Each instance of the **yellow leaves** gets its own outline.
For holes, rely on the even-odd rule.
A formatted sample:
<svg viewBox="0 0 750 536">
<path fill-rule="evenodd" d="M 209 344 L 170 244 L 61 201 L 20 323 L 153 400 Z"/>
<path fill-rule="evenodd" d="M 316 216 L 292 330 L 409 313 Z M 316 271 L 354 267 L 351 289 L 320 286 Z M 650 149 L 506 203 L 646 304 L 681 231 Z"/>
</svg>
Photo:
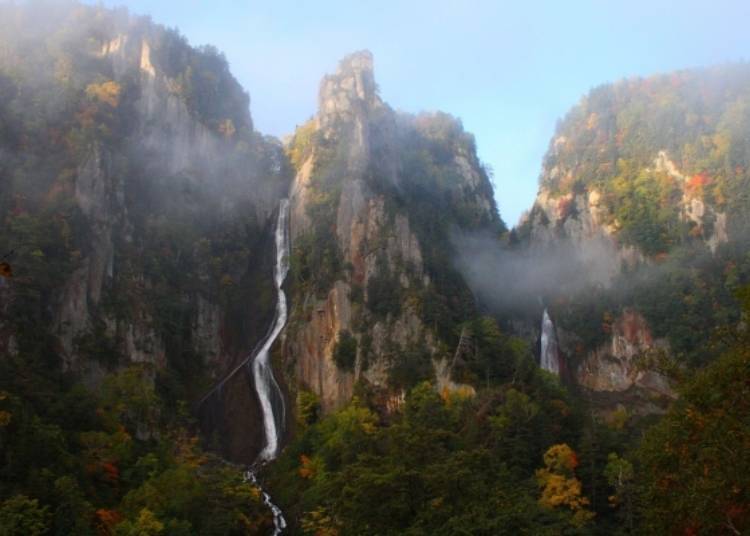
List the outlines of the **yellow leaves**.
<svg viewBox="0 0 750 536">
<path fill-rule="evenodd" d="M 162 534 L 164 530 L 164 525 L 156 516 L 156 515 L 147 508 L 143 508 L 139 513 L 135 526 L 137 534 L 144 536 L 152 536 Z"/>
<path fill-rule="evenodd" d="M 585 497 L 581 497 L 582 487 L 581 483 L 576 477 L 566 478 L 565 476 L 553 473 L 547 469 L 539 469 L 536 473 L 537 480 L 542 487 L 542 495 L 539 502 L 543 505 L 552 508 L 562 506 L 566 506 L 573 510 L 577 510 L 582 508 L 589 504 L 589 500 Z"/>
<path fill-rule="evenodd" d="M 563 417 L 567 417 L 571 415 L 571 410 L 569 406 L 562 400 L 558 399 L 554 399 L 550 401 L 550 405 Z"/>
<path fill-rule="evenodd" d="M 303 517 L 301 523 L 304 534 L 319 536 L 337 536 L 340 534 L 339 523 L 323 508 L 319 508 L 310 512 L 306 512 Z"/>
<path fill-rule="evenodd" d="M 547 450 L 544 455 L 544 462 L 547 469 L 558 473 L 571 474 L 578 464 L 576 453 L 565 443 L 554 445 Z"/>
<path fill-rule="evenodd" d="M 630 415 L 627 409 L 623 405 L 618 405 L 616 409 L 610 412 L 605 415 L 605 421 L 608 426 L 613 429 L 618 430 L 622 430 L 625 426 L 630 418 Z"/>
<path fill-rule="evenodd" d="M 440 396 L 444 403 L 449 407 L 455 404 L 463 402 L 476 396 L 476 392 L 474 388 L 469 385 L 462 384 L 452 388 L 446 385 L 440 392 Z"/>
<path fill-rule="evenodd" d="M 545 468 L 536 471 L 537 481 L 542 491 L 539 503 L 548 508 L 566 507 L 575 513 L 571 522 L 578 527 L 584 524 L 595 515 L 584 508 L 589 504 L 589 500 L 582 495 L 582 485 L 573 472 L 579 461 L 574 451 L 566 443 L 551 446 L 544 455 Z"/>
<path fill-rule="evenodd" d="M 314 120 L 311 120 L 299 127 L 297 129 L 291 142 L 288 147 L 287 152 L 290 159 L 296 170 L 300 169 L 309 155 L 312 149 L 313 136 L 316 131 L 316 125 Z"/>
<path fill-rule="evenodd" d="M 113 81 L 109 81 L 98 84 L 89 84 L 86 89 L 86 95 L 90 98 L 107 104 L 114 108 L 118 107 L 121 91 L 121 86 L 117 83 Z"/>
<path fill-rule="evenodd" d="M 175 446 L 175 456 L 178 461 L 190 469 L 195 469 L 207 463 L 208 459 L 200 448 L 199 440 L 197 436 L 189 436 L 185 430 L 179 430 L 173 439 Z"/>
</svg>

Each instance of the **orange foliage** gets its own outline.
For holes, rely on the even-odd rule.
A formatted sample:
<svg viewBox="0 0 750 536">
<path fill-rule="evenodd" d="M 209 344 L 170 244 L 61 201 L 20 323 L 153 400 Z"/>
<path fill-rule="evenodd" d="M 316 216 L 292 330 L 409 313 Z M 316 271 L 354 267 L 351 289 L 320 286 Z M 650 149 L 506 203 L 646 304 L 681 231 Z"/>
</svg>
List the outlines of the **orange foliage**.
<svg viewBox="0 0 750 536">
<path fill-rule="evenodd" d="M 122 516 L 116 510 L 102 509 L 98 509 L 96 512 L 96 519 L 97 533 L 102 536 L 107 536 L 113 533 L 113 528 L 123 520 Z"/>
<path fill-rule="evenodd" d="M 705 186 L 709 185 L 712 181 L 711 177 L 705 172 L 703 172 L 693 176 L 687 181 L 686 188 L 687 194 L 693 197 L 701 197 L 703 194 Z"/>
<path fill-rule="evenodd" d="M 300 477 L 307 479 L 312 479 L 315 475 L 315 469 L 312 460 L 304 454 L 300 456 L 301 466 L 299 472 Z"/>
</svg>

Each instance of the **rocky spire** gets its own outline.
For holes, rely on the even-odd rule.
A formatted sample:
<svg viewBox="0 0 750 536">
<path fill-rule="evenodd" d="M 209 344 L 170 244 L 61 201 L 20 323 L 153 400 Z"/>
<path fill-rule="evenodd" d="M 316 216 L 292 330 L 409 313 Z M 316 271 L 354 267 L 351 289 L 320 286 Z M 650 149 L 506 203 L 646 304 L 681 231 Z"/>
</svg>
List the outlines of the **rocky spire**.
<svg viewBox="0 0 750 536">
<path fill-rule="evenodd" d="M 373 71 L 373 57 L 370 51 L 364 50 L 347 56 L 340 61 L 338 70 L 335 74 L 325 76 L 321 83 L 319 94 L 319 126 L 325 129 L 333 125 L 337 121 L 350 121 L 382 104 L 376 93 L 376 87 Z"/>
</svg>

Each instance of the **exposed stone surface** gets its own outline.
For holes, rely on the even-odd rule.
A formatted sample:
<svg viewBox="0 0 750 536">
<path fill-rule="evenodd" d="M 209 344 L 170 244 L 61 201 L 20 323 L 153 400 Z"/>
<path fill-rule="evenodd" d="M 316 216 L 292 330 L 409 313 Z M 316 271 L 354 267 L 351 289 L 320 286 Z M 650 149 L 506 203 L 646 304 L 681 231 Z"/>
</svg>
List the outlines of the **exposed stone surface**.
<svg viewBox="0 0 750 536">
<path fill-rule="evenodd" d="M 132 121 L 135 131 L 132 139 L 121 140 L 123 153 L 115 153 L 103 143 L 94 143 L 78 168 L 75 177 L 73 194 L 75 202 L 86 219 L 90 241 L 84 255 L 60 290 L 52 327 L 59 340 L 66 368 L 78 370 L 90 382 L 96 382 L 104 372 L 100 365 L 80 358 L 76 340 L 91 330 L 96 320 L 105 322 L 107 336 L 116 341 L 121 355 L 129 362 L 146 362 L 161 366 L 166 366 L 165 344 L 154 328 L 154 319 L 145 311 L 137 307 L 122 319 L 101 309 L 101 301 L 118 268 L 114 265 L 118 245 L 133 244 L 134 223 L 128 209 L 128 178 L 112 162 L 118 158 L 144 162 L 154 181 L 165 180 L 160 177 L 179 177 L 183 184 L 190 181 L 219 198 L 228 216 L 239 203 L 247 204 L 244 217 L 253 218 L 262 226 L 274 214 L 284 183 L 268 185 L 252 177 L 253 169 L 243 170 L 224 180 L 222 190 L 213 186 L 210 167 L 229 157 L 234 149 L 190 111 L 176 79 L 171 78 L 160 66 L 154 55 L 165 38 L 160 29 L 145 27 L 135 19 L 125 18 L 117 23 L 121 28 L 91 51 L 99 61 L 111 61 L 113 80 L 121 84 L 136 83 L 138 88 Z M 211 369 L 218 377 L 237 358 L 225 349 L 226 328 L 225 313 L 213 298 L 194 292 L 180 298 L 195 305 L 195 315 L 190 321 L 193 350 L 210 364 Z M 176 200 L 182 194 L 174 192 Z M 277 151 L 282 157 L 280 145 Z"/>
<path fill-rule="evenodd" d="M 536 247 L 543 247 L 553 241 L 564 239 L 569 240 L 572 246 L 581 249 L 582 258 L 586 259 L 586 245 L 595 240 L 611 251 L 609 266 L 603 266 L 606 277 L 596 281 L 603 283 L 618 273 L 623 263 L 630 266 L 649 260 L 634 246 L 625 244 L 618 240 L 619 224 L 602 203 L 602 193 L 591 186 L 581 193 L 554 194 L 546 185 L 562 180 L 568 183 L 573 183 L 572 172 L 562 170 L 557 166 L 543 170 L 542 184 L 532 210 L 523 216 L 519 226 L 530 226 L 530 242 Z M 713 252 L 718 245 L 728 241 L 726 214 L 717 211 L 709 205 L 695 192 L 691 191 L 688 185 L 689 177 L 683 174 L 664 150 L 659 150 L 654 162 L 653 170 L 670 175 L 683 192 L 680 208 L 681 219 L 695 224 L 694 236 L 702 236 Z M 565 137 L 558 137 L 550 150 L 554 153 L 565 141 Z M 703 231 L 708 221 L 713 223 L 713 231 L 707 234 Z"/>
<path fill-rule="evenodd" d="M 668 348 L 665 340 L 654 340 L 646 321 L 638 312 L 627 308 L 613 324 L 610 339 L 608 343 L 590 353 L 579 366 L 576 374 L 578 383 L 594 391 L 609 391 L 622 392 L 636 386 L 660 395 L 674 396 L 667 379 L 654 371 L 646 370 L 638 366 L 637 359 L 645 353 L 656 348 Z"/>
<path fill-rule="evenodd" d="M 335 234 L 347 273 L 329 290 L 325 300 L 311 294 L 293 296 L 293 308 L 284 349 L 286 360 L 294 366 L 295 381 L 319 394 L 324 411 L 335 409 L 350 400 L 355 382 L 359 377 L 387 391 L 390 365 L 403 349 L 420 346 L 435 358 L 436 378 L 441 387 L 458 388 L 451 380 L 449 366 L 439 358 L 440 349 L 435 335 L 422 321 L 417 307 L 408 300 L 401 304 L 399 315 L 371 319 L 364 329 L 357 323 L 367 314 L 362 303 L 352 303 L 351 294 L 355 287 L 364 294 L 364 303 L 368 302 L 368 283 L 385 267 L 403 291 L 431 284 L 425 272 L 423 251 L 408 214 L 389 205 L 389 199 L 371 183 L 372 170 L 376 168 L 379 179 L 398 187 L 408 178 L 400 175 L 397 130 L 400 119 L 377 95 L 371 54 L 364 50 L 344 58 L 337 72 L 324 78 L 320 87 L 318 114 L 314 120 L 316 135 L 337 147 L 341 178 L 340 195 L 335 206 Z M 449 162 L 455 169 L 455 196 L 489 218 L 497 217 L 491 195 L 486 193 L 486 178 L 476 168 L 476 157 L 460 150 Z M 292 245 L 312 224 L 306 209 L 316 197 L 315 177 L 319 156 L 317 146 L 313 146 L 308 157 L 300 166 L 292 186 L 291 201 L 291 225 Z M 338 370 L 332 357 L 337 338 L 342 330 L 351 331 L 359 342 L 355 369 L 352 373 Z M 393 407 L 398 406 L 399 392 L 385 396 Z M 365 357 L 362 348 L 365 337 L 369 340 L 369 354 Z M 430 121 L 427 115 L 416 120 Z"/>
<path fill-rule="evenodd" d="M 711 251 L 715 252 L 720 244 L 728 242 L 725 213 L 716 211 L 711 205 L 706 204 L 699 192 L 691 191 L 688 185 L 689 177 L 681 173 L 675 163 L 670 160 L 666 152 L 661 150 L 654 163 L 657 171 L 663 171 L 676 180 L 683 192 L 681 210 L 681 216 L 684 221 L 689 221 L 695 225 L 693 234 L 704 238 Z M 707 222 L 714 222 L 713 231 L 707 234 L 704 228 Z"/>
<path fill-rule="evenodd" d="M 323 411 L 329 411 L 339 407 L 351 398 L 355 374 L 338 369 L 333 359 L 333 350 L 340 332 L 351 328 L 351 304 L 348 297 L 349 287 L 343 282 L 337 282 L 326 299 L 316 301 L 307 308 L 307 316 L 302 319 L 303 325 L 296 333 L 293 340 L 288 341 L 287 353 L 295 357 L 295 373 L 299 381 L 319 395 Z"/>
</svg>

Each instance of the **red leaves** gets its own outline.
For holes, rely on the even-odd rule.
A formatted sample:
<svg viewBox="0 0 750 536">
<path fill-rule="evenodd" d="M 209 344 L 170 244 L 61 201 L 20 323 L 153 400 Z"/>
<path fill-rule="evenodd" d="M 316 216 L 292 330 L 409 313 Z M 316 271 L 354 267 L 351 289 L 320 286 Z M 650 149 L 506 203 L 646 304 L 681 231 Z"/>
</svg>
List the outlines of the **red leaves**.
<svg viewBox="0 0 750 536">
<path fill-rule="evenodd" d="M 701 172 L 688 179 L 686 186 L 686 191 L 689 196 L 694 197 L 702 197 L 705 187 L 712 183 L 712 178 L 705 172 Z"/>
<path fill-rule="evenodd" d="M 102 508 L 97 510 L 95 514 L 96 518 L 97 533 L 102 536 L 107 536 L 113 533 L 113 528 L 123 520 L 122 515 L 116 511 Z"/>
</svg>

